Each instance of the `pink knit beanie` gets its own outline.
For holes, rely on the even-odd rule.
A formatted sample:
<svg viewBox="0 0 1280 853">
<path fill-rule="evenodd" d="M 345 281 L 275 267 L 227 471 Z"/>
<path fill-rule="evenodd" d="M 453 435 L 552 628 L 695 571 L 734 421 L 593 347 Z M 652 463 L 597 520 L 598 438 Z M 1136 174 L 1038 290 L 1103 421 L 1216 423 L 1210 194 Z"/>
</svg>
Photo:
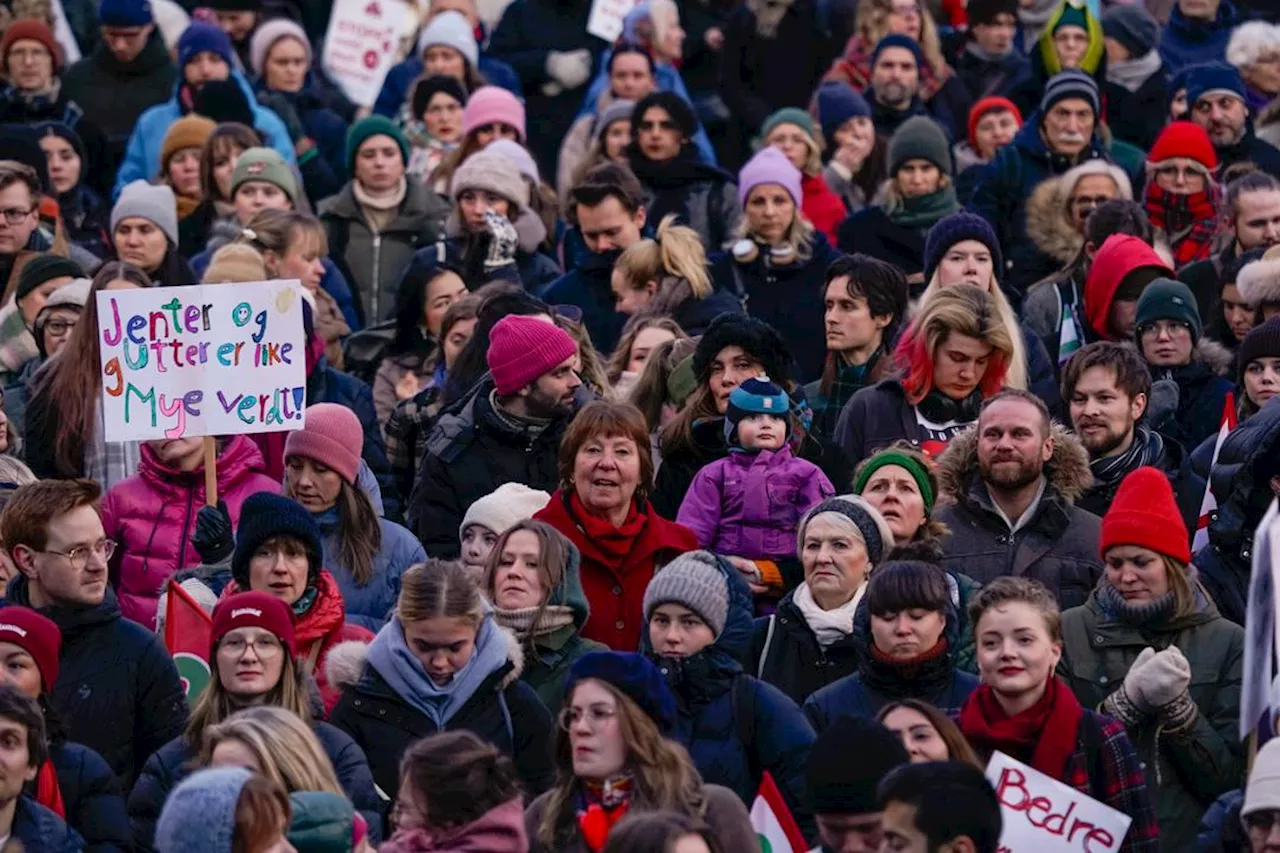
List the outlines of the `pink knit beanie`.
<svg viewBox="0 0 1280 853">
<path fill-rule="evenodd" d="M 355 485 L 360 463 L 363 444 L 363 427 L 354 412 L 342 405 L 331 403 L 318 403 L 305 409 L 305 424 L 304 429 L 290 432 L 285 443 L 284 457 L 301 456 L 309 458 L 335 471 L 349 484 Z"/>
<path fill-rule="evenodd" d="M 553 369 L 577 352 L 576 344 L 568 334 L 553 324 L 536 318 L 522 315 L 507 315 L 491 329 L 487 360 L 498 394 L 504 396 L 513 394 Z"/>
<path fill-rule="evenodd" d="M 495 123 L 503 123 L 515 128 L 522 143 L 526 140 L 526 114 L 524 104 L 511 92 L 496 86 L 484 86 L 472 93 L 464 108 L 463 117 L 463 134 L 470 134 L 474 129 Z"/>
</svg>

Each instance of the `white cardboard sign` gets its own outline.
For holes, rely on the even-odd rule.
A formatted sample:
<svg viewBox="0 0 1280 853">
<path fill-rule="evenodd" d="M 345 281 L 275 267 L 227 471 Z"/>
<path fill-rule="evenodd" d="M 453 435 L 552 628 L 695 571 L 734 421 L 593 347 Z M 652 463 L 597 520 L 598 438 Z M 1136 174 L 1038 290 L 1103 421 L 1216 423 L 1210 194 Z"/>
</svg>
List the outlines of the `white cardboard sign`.
<svg viewBox="0 0 1280 853">
<path fill-rule="evenodd" d="M 1003 826 L 999 846 L 1000 853 L 1114 853 L 1118 851 L 1132 822 L 1132 818 L 1000 752 L 995 752 L 986 769 L 986 776 L 995 788 L 1001 807 Z"/>
<path fill-rule="evenodd" d="M 295 430 L 302 428 L 305 405 L 306 356 L 300 284 L 296 279 L 263 282 L 99 291 L 96 295 L 105 437 L 109 442 Z"/>
<path fill-rule="evenodd" d="M 627 15 L 637 4 L 637 0 L 593 0 L 587 24 L 587 32 L 612 44 L 622 35 L 624 20 Z"/>
<path fill-rule="evenodd" d="M 334 0 L 321 59 L 323 68 L 340 85 L 347 96 L 359 106 L 369 107 L 374 104 L 386 75 L 396 60 L 407 17 L 413 13 L 403 0 Z"/>
</svg>

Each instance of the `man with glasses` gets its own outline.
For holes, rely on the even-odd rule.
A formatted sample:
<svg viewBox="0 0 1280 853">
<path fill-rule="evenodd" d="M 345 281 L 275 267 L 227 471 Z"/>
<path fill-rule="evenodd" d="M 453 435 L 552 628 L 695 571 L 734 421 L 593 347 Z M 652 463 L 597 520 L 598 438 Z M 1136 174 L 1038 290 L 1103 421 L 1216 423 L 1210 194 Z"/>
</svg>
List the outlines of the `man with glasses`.
<svg viewBox="0 0 1280 853">
<path fill-rule="evenodd" d="M 125 146 L 136 122 L 145 110 L 163 102 L 172 95 L 178 72 L 153 21 L 150 0 L 101 0 L 98 7 L 100 40 L 91 53 L 65 70 L 62 81 L 63 92 L 84 110 L 85 118 L 104 134 L 103 167 L 105 190 L 123 157 Z"/>
<path fill-rule="evenodd" d="M 895 768 L 909 763 L 909 756 L 901 740 L 881 724 L 868 718 L 842 715 L 822 731 L 812 745 L 807 759 L 805 786 L 810 806 L 817 822 L 821 853 L 873 853 L 881 848 L 883 809 L 877 798 L 877 788 L 883 778 Z"/>
<path fill-rule="evenodd" d="M 0 537 L 20 574 L 9 582 L 5 603 L 32 607 L 58 624 L 63 636 L 58 677 L 52 689 L 52 700 L 69 729 L 69 739 L 93 748 L 105 758 L 126 789 L 151 754 L 183 731 L 188 710 L 177 670 L 161 641 L 146 628 L 122 618 L 115 595 L 108 582 L 109 566 L 116 544 L 106 538 L 97 506 L 101 493 L 99 485 L 88 479 L 39 481 L 20 488 L 12 495 L 0 524 Z"/>
<path fill-rule="evenodd" d="M 41 196 L 41 187 L 35 169 L 12 160 L 0 160 L 0 282 L 4 282 L 6 293 L 16 285 L 13 275 L 18 258 L 25 253 L 45 252 L 52 248 L 51 240 L 39 229 L 39 203 Z"/>
</svg>

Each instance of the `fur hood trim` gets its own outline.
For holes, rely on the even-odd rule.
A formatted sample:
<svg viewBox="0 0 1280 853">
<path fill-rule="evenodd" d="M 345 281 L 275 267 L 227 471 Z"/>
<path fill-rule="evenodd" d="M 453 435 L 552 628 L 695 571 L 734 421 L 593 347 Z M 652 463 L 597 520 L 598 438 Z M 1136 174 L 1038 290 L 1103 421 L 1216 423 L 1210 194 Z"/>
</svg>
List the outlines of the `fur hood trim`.
<svg viewBox="0 0 1280 853">
<path fill-rule="evenodd" d="M 325 659 L 324 670 L 328 683 L 332 688 L 340 690 L 359 683 L 365 668 L 369 642 L 353 640 L 338 643 L 329 649 Z M 519 679 L 525 665 L 525 652 L 519 640 L 513 632 L 499 625 L 494 621 L 493 625 L 506 645 L 507 659 L 513 668 L 502 678 L 499 689 L 504 689 Z M 391 622 L 384 629 L 391 627 Z"/>
<path fill-rule="evenodd" d="M 1048 481 L 1066 503 L 1074 503 L 1093 483 L 1088 454 L 1078 438 L 1059 423 L 1053 422 L 1050 428 L 1055 447 L 1043 471 Z M 960 501 L 966 493 L 969 477 L 977 474 L 977 428 L 976 423 L 953 437 L 938 461 L 937 471 L 941 492 Z"/>
<path fill-rule="evenodd" d="M 1076 232 L 1067 215 L 1066 208 L 1067 199 L 1062 177 L 1056 177 L 1042 182 L 1035 187 L 1026 203 L 1026 225 L 1028 235 L 1040 250 L 1061 264 L 1066 264 L 1076 257 L 1084 241 L 1082 236 Z"/>
<path fill-rule="evenodd" d="M 1280 303 L 1280 252 L 1269 250 L 1263 258 L 1245 265 L 1238 274 L 1236 283 L 1242 298 L 1252 306 L 1257 307 L 1263 304 Z"/>
<path fill-rule="evenodd" d="M 1234 357 L 1231 351 L 1221 343 L 1206 336 L 1202 335 L 1193 352 L 1193 358 L 1209 367 L 1216 376 L 1228 376 Z"/>
</svg>

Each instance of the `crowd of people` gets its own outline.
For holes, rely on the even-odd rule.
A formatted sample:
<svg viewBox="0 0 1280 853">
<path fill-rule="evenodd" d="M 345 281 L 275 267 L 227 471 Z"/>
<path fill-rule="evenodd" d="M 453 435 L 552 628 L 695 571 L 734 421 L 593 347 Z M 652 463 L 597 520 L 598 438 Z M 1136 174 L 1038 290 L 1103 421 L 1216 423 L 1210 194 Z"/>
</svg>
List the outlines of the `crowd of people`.
<svg viewBox="0 0 1280 853">
<path fill-rule="evenodd" d="M 639 0 L 611 43 L 595 35 L 592 0 L 422 0 L 408 4 L 396 60 L 367 104 L 339 67 L 321 62 L 334 4 L 309 0 L 2 0 L 0 37 L 0 850 L 189 853 L 464 853 L 741 853 L 761 849 L 750 811 L 767 776 L 808 847 L 824 852 L 997 853 L 1003 817 L 985 766 L 999 752 L 1131 818 L 1121 853 L 1275 853 L 1280 835 L 1280 719 L 1242 720 L 1244 663 L 1256 534 L 1280 484 L 1280 241 L 1280 5 L 1255 0 Z M 108 442 L 97 294 L 198 284 L 232 286 L 280 279 L 300 282 L 305 356 L 304 421 L 292 431 Z M 174 663 L 185 630 L 175 605 L 208 613 L 207 677 Z"/>
</svg>

